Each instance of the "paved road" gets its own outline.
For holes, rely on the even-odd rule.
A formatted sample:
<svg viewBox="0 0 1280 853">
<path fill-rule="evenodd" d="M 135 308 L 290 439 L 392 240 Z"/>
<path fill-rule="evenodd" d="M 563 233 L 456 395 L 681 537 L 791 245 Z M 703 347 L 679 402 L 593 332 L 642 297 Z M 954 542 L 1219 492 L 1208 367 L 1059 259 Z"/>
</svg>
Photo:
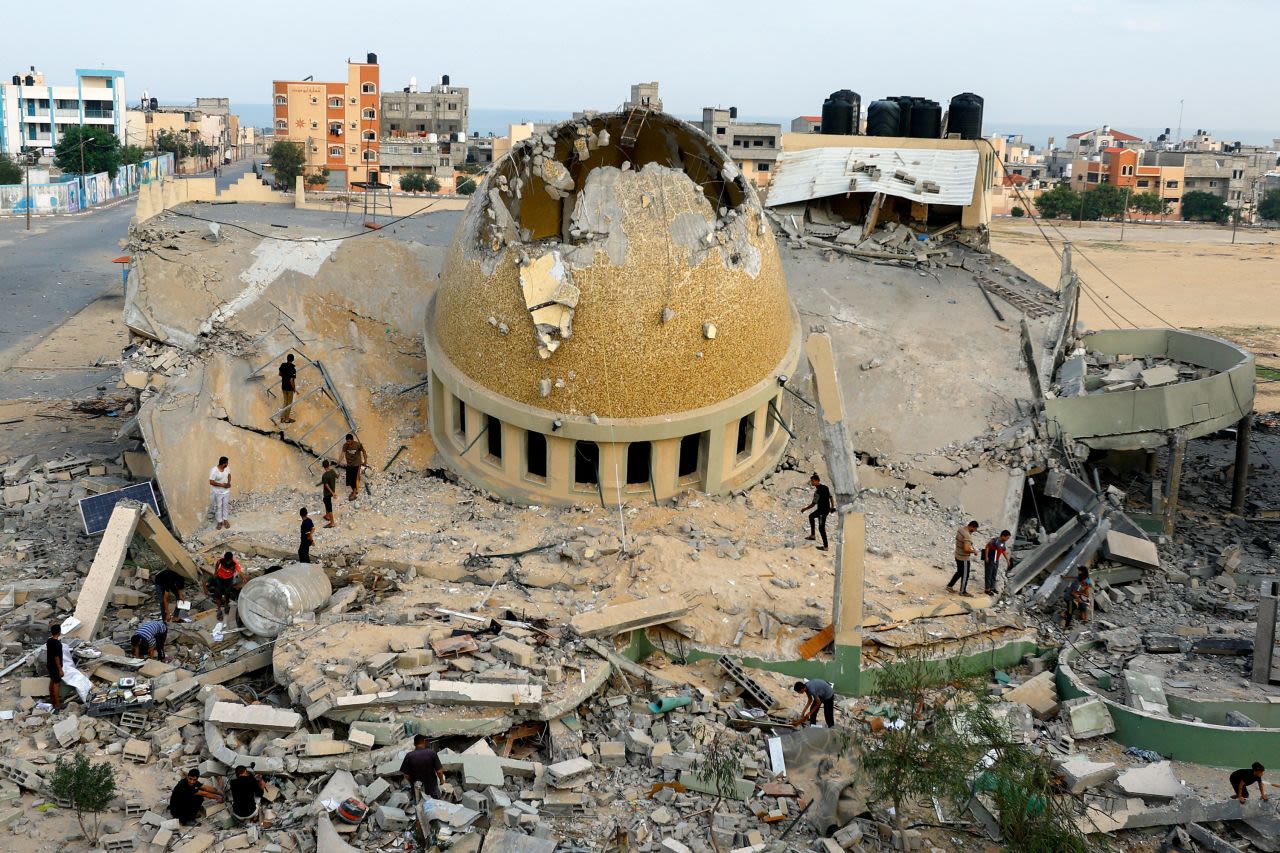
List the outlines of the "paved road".
<svg viewBox="0 0 1280 853">
<path fill-rule="evenodd" d="M 113 383 L 115 367 L 84 371 L 39 371 L 10 369 L 13 364 L 45 336 L 96 300 L 105 299 L 123 309 L 122 267 L 111 260 L 124 254 L 119 243 L 127 237 L 129 222 L 135 211 L 136 199 L 130 198 L 80 215 L 32 218 L 32 231 L 25 231 L 25 218 L 0 217 L 0 400 L 37 396 L 55 399 L 96 392 L 97 385 Z M 252 167 L 252 160 L 226 166 L 218 180 L 219 189 L 227 187 Z"/>
</svg>

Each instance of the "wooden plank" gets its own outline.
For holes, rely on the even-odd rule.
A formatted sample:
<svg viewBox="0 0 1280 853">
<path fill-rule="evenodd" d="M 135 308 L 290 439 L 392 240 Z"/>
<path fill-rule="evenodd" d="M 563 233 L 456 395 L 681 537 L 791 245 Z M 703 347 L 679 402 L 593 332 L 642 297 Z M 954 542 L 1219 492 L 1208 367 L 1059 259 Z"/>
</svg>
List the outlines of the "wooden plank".
<svg viewBox="0 0 1280 853">
<path fill-rule="evenodd" d="M 662 595 L 635 601 L 606 606 L 598 610 L 577 615 L 569 623 L 583 637 L 610 636 L 675 620 L 687 613 L 692 607 L 682 598 L 675 595 Z"/>
<path fill-rule="evenodd" d="M 833 643 L 835 633 L 834 625 L 829 625 L 807 640 L 799 646 L 799 654 L 802 659 L 810 660 Z"/>
<path fill-rule="evenodd" d="M 89 571 L 81 587 L 74 616 L 81 623 L 70 635 L 88 641 L 93 640 L 117 580 L 142 513 L 141 506 L 117 504 L 113 510 Z"/>
</svg>

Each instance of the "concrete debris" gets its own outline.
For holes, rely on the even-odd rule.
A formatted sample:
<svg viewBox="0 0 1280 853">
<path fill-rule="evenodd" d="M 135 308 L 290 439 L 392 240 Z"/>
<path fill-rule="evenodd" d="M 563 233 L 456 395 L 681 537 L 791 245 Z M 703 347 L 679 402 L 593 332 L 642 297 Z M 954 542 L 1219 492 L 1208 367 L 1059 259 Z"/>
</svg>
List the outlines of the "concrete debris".
<svg viewBox="0 0 1280 853">
<path fill-rule="evenodd" d="M 1149 799 L 1173 799 L 1189 795 L 1189 791 L 1173 773 L 1171 762 L 1163 761 L 1140 767 L 1132 768 L 1121 773 L 1116 779 L 1116 786 L 1127 795 Z"/>
<path fill-rule="evenodd" d="M 1066 790 L 1073 794 L 1081 794 L 1092 788 L 1102 785 L 1116 778 L 1118 772 L 1115 764 L 1110 762 L 1094 762 L 1081 755 L 1073 755 L 1054 763 L 1056 768 L 1062 773 Z"/>
<path fill-rule="evenodd" d="M 1104 701 L 1097 697 L 1080 697 L 1080 698 L 1068 700 L 1062 704 L 1061 713 L 1066 717 L 1071 735 L 1075 740 L 1084 740 L 1110 734 L 1115 731 L 1115 725 L 1111 715 Z"/>
</svg>

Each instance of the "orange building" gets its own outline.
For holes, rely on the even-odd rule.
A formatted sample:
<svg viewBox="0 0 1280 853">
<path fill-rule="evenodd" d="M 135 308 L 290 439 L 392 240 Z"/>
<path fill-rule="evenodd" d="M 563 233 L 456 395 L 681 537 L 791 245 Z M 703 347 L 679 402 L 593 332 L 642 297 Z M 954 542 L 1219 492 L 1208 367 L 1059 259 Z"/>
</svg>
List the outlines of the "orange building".
<svg viewBox="0 0 1280 853">
<path fill-rule="evenodd" d="M 365 62 L 348 62 L 347 82 L 273 81 L 273 94 L 275 138 L 303 144 L 308 174 L 325 167 L 330 170 L 328 186 L 335 189 L 345 189 L 353 183 L 377 178 L 379 167 L 380 83 L 376 53 L 369 53 Z"/>
<path fill-rule="evenodd" d="M 1099 160 L 1089 160 L 1079 159 L 1073 162 L 1072 180 L 1073 188 L 1079 191 L 1087 190 L 1101 183 L 1108 183 L 1121 189 L 1135 187 L 1138 162 L 1138 151 L 1117 147 L 1108 147 L 1103 149 Z"/>
</svg>

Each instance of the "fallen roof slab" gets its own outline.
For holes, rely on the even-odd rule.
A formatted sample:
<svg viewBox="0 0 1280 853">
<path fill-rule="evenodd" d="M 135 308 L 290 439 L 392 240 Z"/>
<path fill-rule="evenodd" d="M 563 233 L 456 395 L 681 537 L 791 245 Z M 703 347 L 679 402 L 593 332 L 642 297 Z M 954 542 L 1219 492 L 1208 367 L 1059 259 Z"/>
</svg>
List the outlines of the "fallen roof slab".
<svg viewBox="0 0 1280 853">
<path fill-rule="evenodd" d="M 671 621 L 689 612 L 691 605 L 682 598 L 675 595 L 661 595 L 654 597 L 613 605 L 608 605 L 598 610 L 580 614 L 572 619 L 570 624 L 579 634 L 585 637 L 610 636 Z"/>
</svg>

